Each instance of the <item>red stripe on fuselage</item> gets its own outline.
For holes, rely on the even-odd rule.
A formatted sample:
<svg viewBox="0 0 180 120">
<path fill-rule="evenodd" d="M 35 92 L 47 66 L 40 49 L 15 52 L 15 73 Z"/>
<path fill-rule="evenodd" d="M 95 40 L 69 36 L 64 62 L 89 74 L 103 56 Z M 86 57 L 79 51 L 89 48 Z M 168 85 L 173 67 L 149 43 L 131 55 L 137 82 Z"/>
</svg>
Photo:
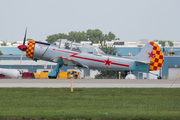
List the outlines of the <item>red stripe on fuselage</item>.
<svg viewBox="0 0 180 120">
<path fill-rule="evenodd" d="M 103 62 L 105 61 L 99 60 L 88 58 L 78 56 L 74 56 L 78 54 L 76 54 L 69 56 L 72 57 L 83 59 L 93 61 L 105 63 Z"/>
<path fill-rule="evenodd" d="M 128 67 L 130 66 L 128 65 L 116 63 L 112 62 L 114 63 L 110 63 L 112 64 L 121 66 Z"/>
<path fill-rule="evenodd" d="M 80 54 L 78 53 L 77 53 L 66 51 L 61 50 L 53 49 L 54 51 L 58 51 L 67 53 L 74 54 L 69 56 L 72 57 L 82 59 L 93 61 L 98 62 L 104 63 L 104 60 L 99 60 L 88 58 L 77 56 L 76 55 Z M 122 66 L 127 67 L 129 67 L 129 65 L 121 64 L 112 62 L 111 64 Z"/>
</svg>

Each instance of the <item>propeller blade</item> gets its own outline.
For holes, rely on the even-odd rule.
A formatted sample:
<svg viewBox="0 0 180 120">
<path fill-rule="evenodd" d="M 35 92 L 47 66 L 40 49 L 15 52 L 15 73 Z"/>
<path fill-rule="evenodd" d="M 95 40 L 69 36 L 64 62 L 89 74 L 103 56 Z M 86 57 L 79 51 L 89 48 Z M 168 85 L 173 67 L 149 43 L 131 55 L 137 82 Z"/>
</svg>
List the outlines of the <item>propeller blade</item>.
<svg viewBox="0 0 180 120">
<path fill-rule="evenodd" d="M 26 28 L 25 34 L 24 38 L 23 45 L 25 45 L 26 38 L 27 30 L 27 26 Z"/>
<path fill-rule="evenodd" d="M 23 55 L 23 50 L 21 54 L 20 67 L 21 65 L 21 63 Z"/>
</svg>

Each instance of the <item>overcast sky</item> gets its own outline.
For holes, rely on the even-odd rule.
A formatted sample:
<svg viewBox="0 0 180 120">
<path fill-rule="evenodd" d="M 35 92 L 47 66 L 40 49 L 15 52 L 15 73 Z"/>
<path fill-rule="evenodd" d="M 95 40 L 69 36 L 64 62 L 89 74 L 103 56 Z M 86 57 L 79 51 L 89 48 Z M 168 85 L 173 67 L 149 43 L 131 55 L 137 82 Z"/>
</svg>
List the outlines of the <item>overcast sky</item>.
<svg viewBox="0 0 180 120">
<path fill-rule="evenodd" d="M 71 31 L 85 31 L 89 29 L 99 29 L 105 34 L 111 31 L 113 33 L 119 38 L 124 41 L 133 41 L 141 39 L 148 39 L 152 41 L 156 39 L 161 40 L 165 40 L 180 41 L 180 0 L 0 0 L 0 40 L 4 40 L 9 39 L 13 41 L 18 41 L 23 40 L 26 27 L 28 28 L 27 38 L 31 38 L 35 40 L 39 40 L 43 41 L 46 40 L 47 36 L 58 33 L 63 33 L 67 34 Z"/>
</svg>

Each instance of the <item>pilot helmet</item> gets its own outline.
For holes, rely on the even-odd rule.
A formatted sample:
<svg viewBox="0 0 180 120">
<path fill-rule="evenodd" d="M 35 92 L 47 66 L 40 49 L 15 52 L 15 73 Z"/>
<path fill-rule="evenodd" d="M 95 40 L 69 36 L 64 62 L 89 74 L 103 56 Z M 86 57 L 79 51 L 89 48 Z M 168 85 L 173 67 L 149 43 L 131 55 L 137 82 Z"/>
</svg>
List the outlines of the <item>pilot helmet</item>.
<svg viewBox="0 0 180 120">
<path fill-rule="evenodd" d="M 65 46 L 69 46 L 69 43 L 67 42 L 66 41 Z"/>
</svg>

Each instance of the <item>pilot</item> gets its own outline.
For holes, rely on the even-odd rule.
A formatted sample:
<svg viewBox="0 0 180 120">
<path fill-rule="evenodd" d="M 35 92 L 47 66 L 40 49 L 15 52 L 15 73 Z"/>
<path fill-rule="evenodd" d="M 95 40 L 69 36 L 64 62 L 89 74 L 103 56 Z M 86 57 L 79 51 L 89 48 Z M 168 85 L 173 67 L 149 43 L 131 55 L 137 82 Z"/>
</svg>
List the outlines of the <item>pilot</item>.
<svg viewBox="0 0 180 120">
<path fill-rule="evenodd" d="M 69 43 L 65 43 L 65 49 L 70 49 L 69 45 L 71 45 Z"/>
</svg>

